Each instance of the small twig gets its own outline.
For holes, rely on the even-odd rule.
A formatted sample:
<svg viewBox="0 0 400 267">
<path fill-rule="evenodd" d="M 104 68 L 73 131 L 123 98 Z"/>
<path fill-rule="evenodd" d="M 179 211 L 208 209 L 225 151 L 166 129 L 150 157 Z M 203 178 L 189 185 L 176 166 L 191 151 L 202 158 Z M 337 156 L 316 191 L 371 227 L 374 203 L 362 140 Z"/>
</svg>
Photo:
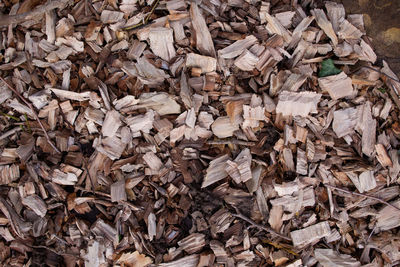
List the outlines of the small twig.
<svg viewBox="0 0 400 267">
<path fill-rule="evenodd" d="M 268 232 L 281 238 L 288 241 L 291 241 L 291 238 L 288 237 L 277 232 L 271 228 L 261 225 L 256 223 L 239 212 L 239 211 L 235 206 L 236 212 L 238 214 L 232 214 L 233 216 L 241 219 L 249 223 L 253 226 L 261 230 Z"/>
<path fill-rule="evenodd" d="M 36 120 L 39 124 L 47 140 L 47 141 L 57 153 L 61 153 L 55 145 L 53 144 L 44 127 L 38 116 L 31 103 L 27 100 L 14 88 L 3 78 L 0 75 L 0 79 L 6 84 L 8 88 L 16 94 L 32 111 L 33 114 Z"/>
<path fill-rule="evenodd" d="M 0 27 L 2 26 L 6 26 L 12 24 L 18 24 L 28 20 L 40 18 L 43 14 L 57 8 L 62 8 L 71 0 L 55 0 L 47 3 L 43 5 L 38 6 L 38 7 L 31 11 L 20 14 L 14 15 L 4 15 L 0 16 Z"/>
<path fill-rule="evenodd" d="M 328 184 L 324 184 L 326 187 L 339 191 L 350 194 L 351 195 L 359 196 L 375 200 L 386 205 L 391 207 L 399 211 L 400 211 L 400 208 L 395 206 L 392 204 L 388 203 L 388 202 L 381 199 L 380 198 L 365 194 L 355 192 L 351 192 L 351 191 L 334 186 Z"/>
<path fill-rule="evenodd" d="M 231 140 L 221 140 L 207 141 L 206 143 L 210 145 L 216 145 L 229 144 L 242 145 L 249 146 L 253 146 L 256 144 L 253 142 L 244 141 L 240 140 L 233 139 Z"/>
<path fill-rule="evenodd" d="M 147 25 L 150 18 L 154 12 L 156 7 L 158 6 L 159 2 L 159 0 L 156 0 L 152 6 L 152 7 L 148 15 L 140 22 L 134 25 L 123 28 L 123 30 L 129 30 L 138 29 L 140 27 Z"/>
</svg>

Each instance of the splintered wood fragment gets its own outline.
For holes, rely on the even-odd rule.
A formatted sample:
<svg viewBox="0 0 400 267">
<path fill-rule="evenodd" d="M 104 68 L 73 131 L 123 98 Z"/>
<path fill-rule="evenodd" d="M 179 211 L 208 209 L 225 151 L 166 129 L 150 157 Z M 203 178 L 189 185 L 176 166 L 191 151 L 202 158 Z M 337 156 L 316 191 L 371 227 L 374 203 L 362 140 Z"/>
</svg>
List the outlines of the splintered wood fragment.
<svg viewBox="0 0 400 267">
<path fill-rule="evenodd" d="M 327 91 L 333 100 L 337 100 L 344 97 L 351 96 L 354 94 L 354 90 L 352 85 L 352 81 L 344 72 L 338 73 L 340 74 L 325 77 L 321 78 L 318 78 L 318 82 L 320 86 L 323 91 Z"/>
<path fill-rule="evenodd" d="M 339 38 L 347 40 L 352 40 L 350 39 L 356 40 L 360 39 L 363 34 L 362 32 L 349 22 L 349 21 L 345 19 L 341 22 L 339 32 L 338 30 L 338 34 Z"/>
<path fill-rule="evenodd" d="M 267 119 L 265 116 L 265 109 L 258 105 L 256 107 L 252 107 L 248 105 L 243 105 L 243 118 L 244 120 L 242 124 L 242 128 L 244 129 L 250 127 L 250 128 L 254 128 L 259 127 L 259 122 L 262 121 L 266 121 Z"/>
<path fill-rule="evenodd" d="M 124 13 L 122 12 L 107 10 L 103 10 L 101 13 L 100 20 L 104 23 L 106 24 L 113 23 L 120 21 L 123 19 Z"/>
<path fill-rule="evenodd" d="M 47 211 L 47 206 L 46 204 L 39 196 L 35 195 L 30 195 L 23 198 L 22 199 L 22 204 L 29 207 L 31 209 L 35 212 L 38 216 L 43 217 L 46 215 Z"/>
<path fill-rule="evenodd" d="M 384 231 L 392 229 L 397 227 L 400 226 L 400 200 L 397 200 L 390 203 L 390 206 L 386 206 L 379 211 L 376 217 L 377 221 L 376 226 L 379 230 Z"/>
<path fill-rule="evenodd" d="M 234 61 L 234 65 L 240 69 L 244 71 L 252 71 L 255 67 L 257 63 L 259 58 L 248 50 L 247 49 Z"/>
<path fill-rule="evenodd" d="M 376 54 L 370 45 L 365 42 L 365 41 L 361 39 L 359 46 L 358 44 L 354 45 L 354 52 L 359 56 L 357 57 L 361 60 L 368 61 L 372 63 L 375 63 L 377 59 L 377 55 Z"/>
<path fill-rule="evenodd" d="M 368 100 L 361 108 L 360 106 L 360 112 L 362 109 L 362 115 L 361 119 L 358 120 L 358 125 L 357 123 L 356 129 L 361 130 L 362 134 L 362 152 L 369 157 L 371 157 L 375 151 L 374 149 L 376 142 L 376 128 L 377 124 L 376 120 L 372 117 L 371 106 L 371 104 Z"/>
<path fill-rule="evenodd" d="M 52 10 L 45 13 L 46 23 L 46 29 L 47 41 L 52 44 L 54 44 L 56 38 L 55 27 L 56 21 L 56 16 L 54 10 Z"/>
<path fill-rule="evenodd" d="M 141 42 L 138 40 L 133 40 L 133 41 L 130 45 L 130 47 L 127 53 L 127 58 L 137 60 L 142 54 L 146 47 L 147 46 L 145 42 Z"/>
<path fill-rule="evenodd" d="M 327 1 L 325 4 L 325 6 L 327 10 L 327 14 L 331 23 L 332 23 L 333 28 L 335 31 L 336 33 L 339 29 L 340 24 L 345 18 L 345 9 L 343 5 L 339 3 L 336 3 L 332 1 Z"/>
<path fill-rule="evenodd" d="M 121 125 L 122 123 L 120 119 L 120 115 L 117 111 L 113 110 L 109 111 L 108 111 L 105 117 L 102 127 L 102 132 L 103 136 L 110 136 L 110 137 L 114 136 Z"/>
<path fill-rule="evenodd" d="M 307 175 L 308 171 L 308 166 L 307 161 L 306 152 L 298 148 L 297 150 L 297 154 L 296 171 L 297 173 L 303 175 Z"/>
<path fill-rule="evenodd" d="M 392 161 L 388 155 L 388 154 L 383 144 L 379 144 L 375 145 L 376 155 L 377 159 L 382 166 L 383 167 L 388 167 L 388 166 L 392 167 L 393 165 Z"/>
<path fill-rule="evenodd" d="M 353 133 L 358 120 L 357 112 L 357 108 L 345 108 L 347 109 L 343 109 L 335 111 L 334 112 L 334 117 L 332 127 L 336 135 L 340 138 Z"/>
<path fill-rule="evenodd" d="M 281 205 L 273 205 L 271 210 L 270 211 L 268 221 L 269 225 L 270 223 L 271 228 L 278 232 L 279 232 L 283 224 L 283 218 L 282 220 L 283 213 L 283 209 Z"/>
<path fill-rule="evenodd" d="M 52 181 L 55 183 L 63 185 L 75 185 L 75 184 L 78 180 L 76 174 L 70 172 L 66 173 L 59 170 L 60 169 L 55 169 L 52 174 L 51 177 Z"/>
<path fill-rule="evenodd" d="M 300 190 L 297 196 L 294 196 L 286 195 L 279 198 L 272 199 L 270 202 L 271 202 L 272 206 L 282 206 L 284 210 L 285 211 L 293 213 L 297 212 L 300 208 L 308 207 L 316 205 L 315 204 L 315 197 L 314 190 L 310 187 Z"/>
<path fill-rule="evenodd" d="M 206 187 L 227 177 L 228 173 L 225 171 L 226 167 L 226 162 L 230 159 L 228 155 L 223 155 L 213 160 L 209 163 L 209 167 L 207 169 L 206 174 L 202 183 L 202 188 Z"/>
<path fill-rule="evenodd" d="M 212 38 L 203 15 L 201 13 L 199 8 L 196 3 L 192 3 L 190 9 L 190 15 L 192 22 L 192 26 L 195 33 L 196 41 L 196 46 L 199 51 L 204 55 L 208 56 L 215 57 L 216 55 Z"/>
<path fill-rule="evenodd" d="M 189 53 L 186 57 L 186 67 L 193 68 L 193 67 L 202 69 L 201 70 L 201 74 L 202 73 L 212 72 L 216 70 L 217 61 L 215 58 L 207 56 L 200 55 L 193 53 Z"/>
<path fill-rule="evenodd" d="M 193 254 L 200 251 L 205 245 L 205 235 L 200 233 L 194 233 L 182 239 L 178 242 L 178 245 L 185 251 L 190 254 Z"/>
<path fill-rule="evenodd" d="M 156 218 L 155 214 L 151 212 L 152 213 L 149 213 L 147 222 L 148 232 L 149 240 L 152 241 L 156 235 Z"/>
<path fill-rule="evenodd" d="M 90 93 L 89 91 L 80 93 L 72 92 L 70 91 L 53 88 L 49 89 L 58 97 L 62 99 L 65 99 L 77 101 L 85 101 L 90 99 Z"/>
<path fill-rule="evenodd" d="M 155 55 L 156 55 L 165 60 L 168 62 L 173 58 L 176 56 L 175 47 L 174 49 L 173 40 L 173 30 L 169 28 L 156 27 L 151 29 L 149 33 L 150 47 Z"/>
<path fill-rule="evenodd" d="M 235 131 L 239 129 L 239 125 L 232 123 L 229 117 L 225 116 L 226 117 L 218 117 L 211 126 L 212 131 L 214 135 L 215 135 L 219 138 L 224 138 L 232 136 Z"/>
<path fill-rule="evenodd" d="M 106 155 L 112 160 L 115 160 L 120 158 L 125 148 L 127 143 L 125 142 L 120 138 L 116 136 L 112 136 L 114 137 L 107 137 L 101 140 L 101 143 L 96 144 L 96 150 Z"/>
<path fill-rule="evenodd" d="M 292 35 L 292 39 L 288 47 L 290 50 L 290 48 L 294 48 L 299 42 L 303 33 L 313 21 L 314 20 L 314 16 L 310 16 L 303 18 L 303 19 L 296 27 L 293 31 Z"/>
<path fill-rule="evenodd" d="M 18 165 L 13 164 L 11 165 L 6 165 L 0 166 L 0 183 L 1 185 L 5 185 L 15 181 L 19 178 L 20 178 L 20 170 Z"/>
<path fill-rule="evenodd" d="M 266 221 L 269 216 L 269 210 L 268 206 L 267 201 L 264 194 L 261 185 L 256 191 L 256 199 L 258 208 L 260 212 L 264 219 Z"/>
<path fill-rule="evenodd" d="M 92 226 L 91 229 L 91 231 L 95 236 L 105 238 L 110 241 L 110 242 L 115 243 L 118 238 L 117 230 L 113 227 L 107 223 L 102 219 L 99 218 Z"/>
<path fill-rule="evenodd" d="M 199 255 L 197 254 L 192 254 L 194 255 L 186 256 L 177 260 L 166 263 L 162 263 L 158 264 L 158 266 L 163 267 L 174 267 L 178 266 L 185 267 L 197 267 L 199 260 Z"/>
<path fill-rule="evenodd" d="M 331 40 L 334 46 L 336 46 L 338 43 L 338 39 L 336 34 L 331 23 L 328 19 L 325 13 L 322 9 L 313 9 L 312 11 L 311 9 L 311 13 L 315 18 L 315 19 L 318 25 L 325 33 Z"/>
<path fill-rule="evenodd" d="M 155 153 L 151 152 L 147 152 L 143 157 L 143 159 L 147 164 L 150 168 L 157 171 L 161 169 L 162 165 L 163 165 L 161 160 L 157 157 Z"/>
<path fill-rule="evenodd" d="M 111 201 L 113 202 L 126 201 L 127 199 L 127 195 L 125 189 L 125 180 L 119 180 L 111 185 L 110 189 L 111 197 Z"/>
<path fill-rule="evenodd" d="M 25 21 L 32 20 L 39 18 L 45 13 L 58 8 L 62 8 L 67 5 L 69 1 L 67 0 L 62 0 L 60 1 L 50 1 L 43 5 L 41 5 L 37 7 L 33 10 L 21 14 L 13 15 L 4 15 L 0 16 L 0 27 L 13 24 L 17 24 L 21 23 Z"/>
<path fill-rule="evenodd" d="M 304 247 L 309 244 L 313 243 L 321 239 L 322 238 L 329 236 L 331 234 L 331 230 L 327 221 L 324 221 L 317 224 L 298 230 L 297 230 L 290 232 L 290 234 L 294 246 L 299 248 Z"/>
<path fill-rule="evenodd" d="M 272 33 L 278 34 L 279 35 L 283 37 L 284 41 L 288 44 L 291 42 L 292 38 L 291 34 L 290 33 L 280 22 L 277 18 L 267 13 L 265 13 L 265 18 L 268 23 L 267 25 L 267 29 Z"/>
<path fill-rule="evenodd" d="M 230 161 L 230 160 L 227 161 L 227 165 L 225 170 L 234 181 L 238 184 L 242 182 L 246 182 L 252 178 L 251 167 L 251 161 L 252 159 L 250 151 L 247 147 L 236 157 L 234 161 Z"/>
<path fill-rule="evenodd" d="M 135 110 L 140 108 L 144 108 L 151 109 L 157 112 L 159 115 L 178 114 L 181 112 L 179 104 L 174 100 L 173 96 L 166 93 L 160 92 L 154 92 L 150 93 L 144 93 L 139 97 L 139 101 L 137 106 L 130 108 L 130 110 Z"/>
<path fill-rule="evenodd" d="M 137 63 L 129 62 L 124 62 L 123 66 L 122 66 L 121 70 L 128 74 L 129 76 L 136 77 L 144 84 L 153 87 L 159 86 L 165 79 L 169 77 L 164 71 L 156 67 L 152 64 L 149 61 L 146 57 L 142 56 L 141 58 L 137 59 Z"/>
<path fill-rule="evenodd" d="M 357 267 L 361 266 L 361 263 L 354 258 L 349 255 L 345 254 L 340 254 L 332 249 L 319 249 L 319 248 L 314 250 L 314 255 L 316 259 L 322 266 L 327 267 L 345 266 L 352 267 Z"/>
<path fill-rule="evenodd" d="M 360 193 L 362 193 L 373 189 L 377 186 L 373 171 L 364 171 L 366 172 L 362 172 L 359 176 L 359 186 L 358 186 L 355 184 Z"/>
<path fill-rule="evenodd" d="M 254 45 L 257 40 L 256 36 L 250 35 L 245 38 L 246 39 L 239 40 L 228 46 L 220 50 L 218 50 L 218 56 L 227 59 L 234 58 L 240 55 L 247 49 L 253 45 Z"/>
<path fill-rule="evenodd" d="M 124 253 L 120 256 L 116 262 L 118 264 L 120 264 L 124 266 L 143 267 L 148 266 L 148 265 L 153 263 L 153 261 L 149 256 L 148 258 L 145 254 L 141 254 L 137 251 L 133 251 L 135 252 L 130 252 Z"/>
<path fill-rule="evenodd" d="M 290 116 L 288 115 L 297 116 L 306 116 L 310 113 L 317 113 L 317 106 L 319 102 L 322 95 L 314 92 L 305 91 L 300 93 L 294 92 L 284 91 L 279 94 L 278 100 L 279 99 L 276 109 L 276 113 L 282 113 L 283 116 Z"/>
</svg>

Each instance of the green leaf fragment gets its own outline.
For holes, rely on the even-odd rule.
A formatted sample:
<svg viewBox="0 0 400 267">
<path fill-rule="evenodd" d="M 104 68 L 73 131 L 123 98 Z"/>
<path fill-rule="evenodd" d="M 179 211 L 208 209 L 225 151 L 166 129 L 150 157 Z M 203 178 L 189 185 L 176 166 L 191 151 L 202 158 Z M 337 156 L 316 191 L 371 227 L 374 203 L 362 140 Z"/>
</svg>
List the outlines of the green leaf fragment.
<svg viewBox="0 0 400 267">
<path fill-rule="evenodd" d="M 321 77 L 325 77 L 338 74 L 342 71 L 340 69 L 336 68 L 334 64 L 332 59 L 325 59 L 321 64 L 321 68 L 318 74 L 320 78 Z"/>
</svg>

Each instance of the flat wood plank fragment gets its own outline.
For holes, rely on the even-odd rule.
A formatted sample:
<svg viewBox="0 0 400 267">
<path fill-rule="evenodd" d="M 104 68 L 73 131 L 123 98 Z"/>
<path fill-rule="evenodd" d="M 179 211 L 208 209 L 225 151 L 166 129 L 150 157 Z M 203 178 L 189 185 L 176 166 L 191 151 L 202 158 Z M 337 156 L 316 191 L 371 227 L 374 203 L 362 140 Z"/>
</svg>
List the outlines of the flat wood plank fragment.
<svg viewBox="0 0 400 267">
<path fill-rule="evenodd" d="M 379 162 L 382 166 L 383 167 L 388 167 L 388 166 L 392 167 L 393 165 L 393 164 L 389 156 L 388 155 L 386 148 L 381 144 L 377 144 L 376 146 L 375 144 L 375 148 L 377 155 L 376 153 L 376 157 Z"/>
<path fill-rule="evenodd" d="M 216 70 L 217 61 L 215 58 L 207 56 L 200 55 L 193 53 L 189 53 L 186 57 L 186 67 L 190 67 L 191 68 L 193 67 L 200 68 L 202 73 L 212 72 Z"/>
<path fill-rule="evenodd" d="M 196 46 L 200 53 L 204 55 L 214 57 L 216 56 L 213 42 L 208 28 L 205 21 L 204 17 L 201 13 L 199 8 L 196 3 L 192 3 L 190 7 L 190 16 L 192 21 L 192 25 L 196 36 Z"/>
<path fill-rule="evenodd" d="M 125 180 L 121 180 L 116 182 L 111 185 L 111 191 L 110 189 L 111 195 L 111 201 L 113 202 L 126 201 L 127 199 L 127 197 L 125 189 Z"/>
<path fill-rule="evenodd" d="M 354 89 L 352 85 L 352 80 L 343 72 L 339 73 L 339 74 L 321 78 L 318 78 L 318 82 L 320 86 L 323 91 L 327 91 L 333 100 L 337 100 L 344 97 L 352 96 L 354 92 Z"/>
<path fill-rule="evenodd" d="M 312 11 L 311 9 L 311 13 L 315 18 L 315 19 L 318 25 L 325 33 L 331 40 L 334 46 L 336 46 L 338 43 L 338 38 L 333 28 L 332 24 L 328 19 L 325 13 L 322 9 L 313 9 Z"/>
<path fill-rule="evenodd" d="M 149 33 L 150 47 L 155 55 L 159 56 L 160 57 L 168 62 L 177 55 L 173 44 L 173 30 L 169 28 L 166 28 L 156 27 L 151 29 Z"/>
<path fill-rule="evenodd" d="M 321 239 L 330 235 L 331 231 L 329 224 L 326 220 L 322 222 L 318 223 L 308 227 L 290 232 L 290 235 L 292 239 L 293 245 L 296 247 L 303 247 L 307 245 L 315 242 Z"/>
<path fill-rule="evenodd" d="M 211 126 L 214 135 L 215 135 L 219 138 L 224 138 L 232 136 L 235 131 L 239 129 L 239 125 L 232 123 L 229 117 L 225 116 L 226 117 L 218 117 Z"/>
<path fill-rule="evenodd" d="M 228 173 L 225 171 L 226 167 L 226 163 L 229 159 L 229 155 L 223 155 L 211 161 L 207 170 L 206 174 L 202 183 L 202 188 L 206 187 L 210 185 L 227 177 Z"/>
<path fill-rule="evenodd" d="M 340 254 L 335 251 L 331 249 L 321 249 L 317 248 L 319 249 L 315 249 L 314 253 L 315 257 L 320 264 L 325 267 L 347 266 L 350 267 L 357 267 L 361 266 L 361 263 L 354 258 L 349 255 L 345 254 Z"/>
<path fill-rule="evenodd" d="M 218 56 L 223 58 L 228 59 L 234 58 L 240 55 L 247 49 L 254 45 L 257 40 L 256 36 L 250 35 L 245 38 L 241 40 L 239 40 L 228 46 L 220 50 L 218 50 Z"/>
<path fill-rule="evenodd" d="M 248 50 L 247 49 L 234 61 L 234 65 L 240 69 L 244 71 L 252 71 L 255 67 L 259 59 L 259 58 Z"/>
<path fill-rule="evenodd" d="M 279 100 L 276 109 L 276 113 L 282 113 L 283 116 L 290 116 L 288 115 L 297 116 L 306 116 L 310 113 L 317 113 L 317 106 L 322 95 L 314 92 L 307 92 L 307 91 L 296 93 L 298 92 L 294 92 L 284 91 L 279 94 Z"/>
<path fill-rule="evenodd" d="M 350 134 L 353 133 L 356 126 L 358 117 L 357 114 L 357 109 L 353 108 L 345 108 L 347 109 L 343 109 L 335 111 L 334 112 L 334 117 L 332 127 L 338 138 L 339 137 L 340 138 Z"/>
<path fill-rule="evenodd" d="M 107 112 L 102 126 L 102 132 L 103 136 L 110 136 L 110 137 L 114 136 L 121 125 L 122 123 L 120 119 L 120 115 L 117 111 L 113 110 Z"/>
</svg>

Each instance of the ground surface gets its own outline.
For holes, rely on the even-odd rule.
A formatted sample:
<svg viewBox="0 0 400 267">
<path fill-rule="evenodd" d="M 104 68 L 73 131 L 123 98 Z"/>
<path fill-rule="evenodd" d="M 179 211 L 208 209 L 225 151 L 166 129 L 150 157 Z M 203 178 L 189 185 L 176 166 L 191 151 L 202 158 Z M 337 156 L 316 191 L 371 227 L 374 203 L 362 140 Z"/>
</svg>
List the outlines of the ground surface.
<svg viewBox="0 0 400 267">
<path fill-rule="evenodd" d="M 387 61 L 399 77 L 400 71 L 400 0 L 336 0 L 336 2 L 341 3 L 345 6 L 346 12 L 348 14 L 364 14 L 364 21 L 367 33 L 367 34 L 372 40 L 375 51 L 379 57 L 379 59 L 383 59 Z"/>
</svg>

